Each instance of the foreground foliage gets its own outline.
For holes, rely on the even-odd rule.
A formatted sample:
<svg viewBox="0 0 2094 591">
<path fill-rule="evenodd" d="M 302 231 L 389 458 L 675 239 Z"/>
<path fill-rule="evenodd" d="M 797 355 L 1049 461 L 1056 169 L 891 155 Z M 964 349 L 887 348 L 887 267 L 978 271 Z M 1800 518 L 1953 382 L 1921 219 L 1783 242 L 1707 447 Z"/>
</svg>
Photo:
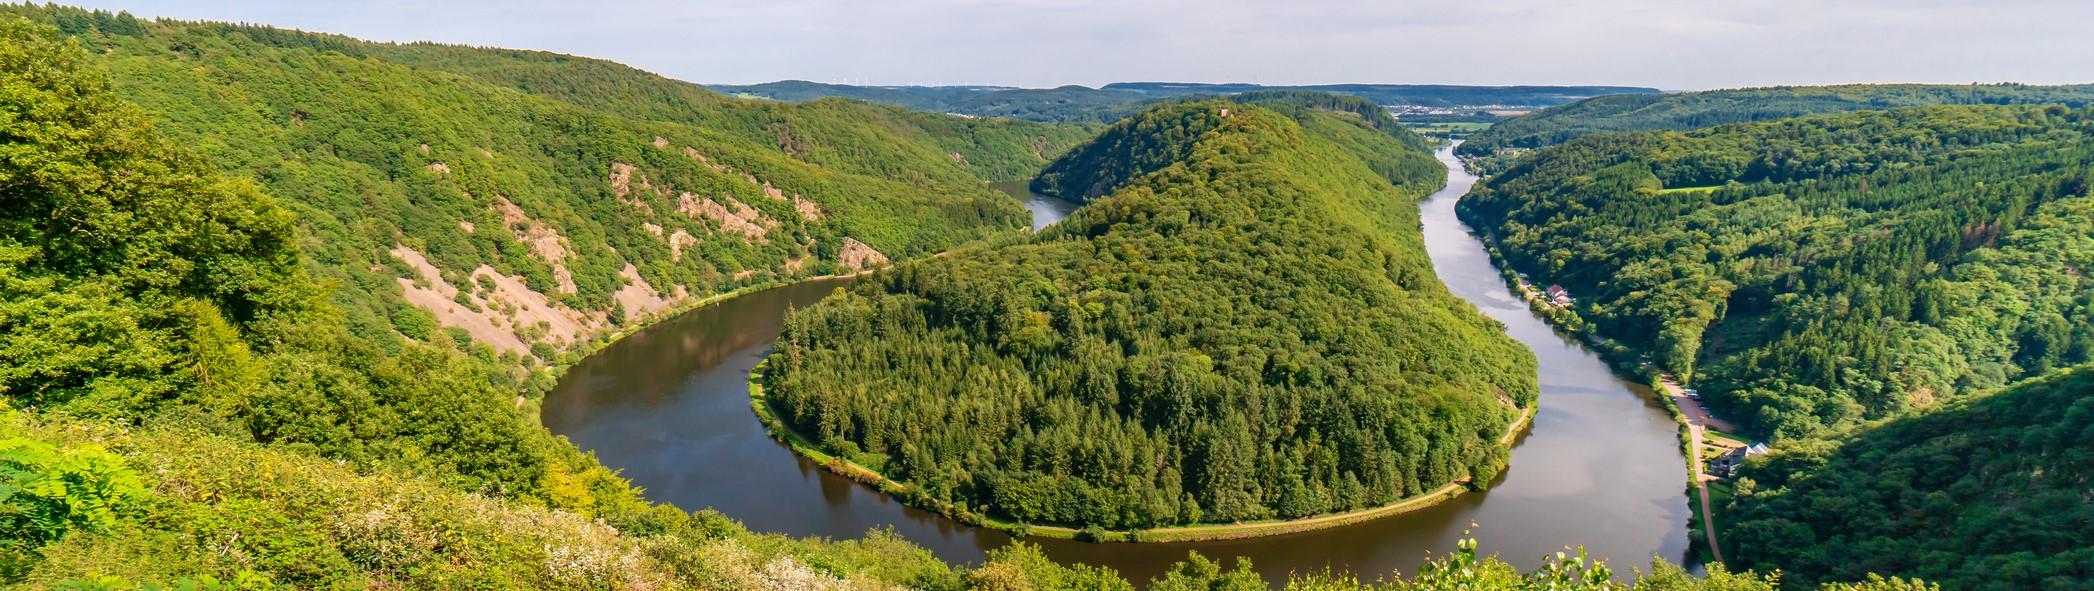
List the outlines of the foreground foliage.
<svg viewBox="0 0 2094 591">
<path fill-rule="evenodd" d="M 125 429 L 0 411 L 0 487 L 27 481 L 32 491 L 51 490 L 53 480 L 74 485 L 71 505 L 47 503 L 44 497 L 0 494 L 0 516 L 22 507 L 61 507 L 55 514 L 78 525 L 57 533 L 0 520 L 0 532 L 15 540 L 31 540 L 37 560 L 20 569 L 19 554 L 0 553 L 10 588 L 126 591 L 165 588 L 211 590 L 347 588 L 438 589 L 685 589 L 712 590 L 1131 591 L 1135 586 L 1108 569 L 1055 563 L 1033 546 L 1019 544 L 995 550 L 976 568 L 955 568 L 886 531 L 849 541 L 799 540 L 753 532 L 710 511 L 691 514 L 631 501 L 593 513 L 563 511 L 454 492 L 396 472 L 358 473 L 341 465 L 180 429 Z M 1557 556 L 1525 574 L 1467 541 L 1410 575 L 1372 584 L 1329 573 L 1291 577 L 1285 588 L 1298 591 L 1405 590 L 1605 591 L 1615 589 L 1773 591 L 1775 578 L 1722 572 L 1698 580 L 1661 561 L 1632 586 L 1612 582 L 1609 568 L 1578 555 Z M 1149 584 L 1147 589 L 1264 591 L 1268 585 L 1241 560 L 1230 568 L 1195 553 Z M 1930 591 L 1929 586 L 1881 583 L 1825 587 L 1841 591 Z M 21 461 L 23 448 L 70 461 Z"/>
<path fill-rule="evenodd" d="M 440 332 L 433 344 L 396 342 L 390 351 L 346 329 L 325 285 L 309 275 L 293 216 L 250 182 L 219 176 L 190 152 L 158 135 L 140 110 L 122 101 L 79 49 L 20 19 L 0 20 L 0 134 L 6 141 L 0 166 L 0 369 L 0 399 L 14 406 L 111 425 L 178 424 L 234 440 L 257 442 L 367 468 L 385 467 L 414 473 L 439 486 L 540 503 L 557 501 L 548 481 L 614 481 L 606 470 L 534 425 L 516 408 L 512 374 L 459 353 Z M 31 445 L 10 448 L 8 462 L 41 470 L 73 465 L 72 456 Z M 46 532 L 64 532 L 37 509 L 20 514 Z"/>
<path fill-rule="evenodd" d="M 1076 197 L 1104 195 L 1031 240 L 962 251 L 884 272 L 792 317 L 763 377 L 765 391 L 786 422 L 832 452 L 904 482 L 927 504 L 1039 523 L 1118 529 L 1308 516 L 1385 504 L 1457 481 L 1485 481 L 1503 469 L 1507 426 L 1535 401 L 1534 358 L 1439 284 L 1423 251 L 1415 202 L 1444 178 L 1417 139 L 1363 100 L 1286 93 L 1258 103 L 1204 102 L 1158 107 L 1127 119 L 1050 167 L 1035 185 Z"/>
<path fill-rule="evenodd" d="M 1701 131 L 1595 136 L 1537 152 L 1483 185 L 1461 204 L 1465 219 L 1492 234 L 1513 268 L 1571 289 L 1582 317 L 1601 333 L 1651 352 L 1653 362 L 1699 383 L 1711 406 L 1757 435 L 1792 438 L 1877 418 L 2094 358 L 2094 225 L 2088 178 L 2094 166 L 2094 112 L 2056 107 L 1932 107 L 1798 119 Z"/>
</svg>

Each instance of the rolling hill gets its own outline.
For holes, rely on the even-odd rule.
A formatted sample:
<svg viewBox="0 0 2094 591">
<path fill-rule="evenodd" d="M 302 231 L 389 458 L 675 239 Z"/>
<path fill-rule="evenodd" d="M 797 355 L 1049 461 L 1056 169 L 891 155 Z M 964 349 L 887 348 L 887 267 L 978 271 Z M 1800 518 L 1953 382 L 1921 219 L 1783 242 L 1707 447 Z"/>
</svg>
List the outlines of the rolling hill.
<svg viewBox="0 0 2094 591">
<path fill-rule="evenodd" d="M 917 502 L 973 519 L 972 506 L 1018 522 L 1121 530 L 1317 515 L 1382 505 L 1457 481 L 1485 482 L 1504 468 L 1507 427 L 1535 404 L 1534 357 L 1439 283 L 1424 252 L 1415 202 L 1445 179 L 1416 136 L 1394 125 L 1384 110 L 1359 98 L 1292 92 L 1159 106 L 1127 118 L 1047 168 L 1036 185 L 1090 203 L 1032 239 L 995 243 L 901 266 L 793 316 L 760 381 L 769 401 L 785 422 L 828 452 L 905 483 Z"/>
<path fill-rule="evenodd" d="M 255 26 L 107 18 L 64 8 L 9 6 L 6 11 L 54 24 L 84 46 L 127 99 L 147 109 L 163 134 L 194 148 L 227 174 L 253 179 L 297 214 L 320 276 L 341 286 L 334 298 L 352 331 L 374 342 L 429 339 L 438 330 L 458 329 L 457 341 L 490 347 L 489 355 L 530 363 L 552 362 L 621 326 L 705 296 L 780 279 L 854 270 L 888 260 L 925 255 L 962 242 L 1025 227 L 1024 208 L 984 182 L 1025 177 L 1090 132 L 1082 127 L 962 119 L 839 100 L 796 105 L 734 99 L 609 62 L 543 53 L 422 44 L 396 45 Z"/>
<path fill-rule="evenodd" d="M 1367 301 L 1410 305 L 1323 321 L 1302 343 L 1343 348 L 1390 339 L 1440 365 L 1400 376 L 1403 389 L 1441 394 L 1436 408 L 1502 416 L 1476 389 L 1503 384 L 1514 403 L 1532 404 L 1531 370 L 1514 357 L 1454 366 L 1430 347 L 1460 343 L 1444 334 L 1357 334 L 1352 322 L 1413 314 L 1486 342 L 1492 326 L 1439 292 L 1417 249 L 1411 200 L 1431 184 L 1403 134 L 1331 101 L 1276 97 L 1262 106 L 1180 105 L 1183 123 L 1216 127 L 1184 160 L 1138 176 L 1050 239 L 1021 236 L 1008 199 L 980 190 L 981 180 L 1022 177 L 1086 133 L 1085 128 L 986 123 L 839 101 L 793 106 L 740 102 L 607 62 L 544 53 L 428 45 L 391 45 L 262 27 L 167 21 L 44 6 L 6 6 L 0 17 L 0 587 L 43 590 L 502 589 L 1132 590 L 1111 570 L 1055 563 L 1025 544 L 994 550 L 981 565 L 947 565 L 922 548 L 880 531 L 852 540 L 793 539 L 750 531 L 717 513 L 651 504 L 616 474 L 532 422 L 528 379 L 550 379 L 551 368 L 525 369 L 599 336 L 546 339 L 550 319 L 519 325 L 524 309 L 631 323 L 639 282 L 699 294 L 870 263 L 866 249 L 899 258 L 986 237 L 936 261 L 992 267 L 975 252 L 1030 248 L 1075 266 L 1122 257 L 1184 263 L 1186 252 L 1130 248 L 1189 242 L 1211 220 L 1241 221 L 1268 250 L 1195 263 L 1289 264 L 1271 293 L 1356 287 Z M 1302 573 L 1289 589 L 1620 589 L 1608 569 L 1576 556 L 1524 574 L 1467 542 L 1408 577 L 1365 586 L 1347 575 Z M 1148 588 L 1261 590 L 1254 572 L 1191 555 Z M 1338 370 L 1377 366 L 1380 356 L 1292 356 L 1275 348 L 1276 391 L 1337 379 Z M 1237 332 L 1204 332 L 1154 374 L 1203 395 L 1215 384 L 1182 382 L 1202 359 L 1229 359 Z M 1637 582 L 1646 589 L 1772 589 L 1767 577 L 1722 572 L 1698 579 L 1662 562 Z M 432 314 L 446 284 L 451 305 L 476 312 L 528 350 L 507 349 Z M 1491 453 L 1445 445 L 1426 469 L 1489 471 Z M 1312 480 L 1279 482 L 1279 499 L 1314 502 Z M 905 285 L 924 279 L 905 268 L 879 272 L 866 284 Z M 1162 286 L 1200 273 L 1141 275 L 1121 274 Z M 1317 298 L 1276 303 L 1322 319 Z M 1925 589 L 1875 580 L 1838 591 Z M 1034 347 L 1035 330 L 1008 345 Z"/>
</svg>

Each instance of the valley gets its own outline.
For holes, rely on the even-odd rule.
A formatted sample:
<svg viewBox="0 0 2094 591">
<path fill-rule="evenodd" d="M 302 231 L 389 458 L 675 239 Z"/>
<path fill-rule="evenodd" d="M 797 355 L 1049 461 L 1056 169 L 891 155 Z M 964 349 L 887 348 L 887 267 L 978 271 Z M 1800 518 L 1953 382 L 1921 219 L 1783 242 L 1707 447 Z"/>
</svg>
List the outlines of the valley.
<svg viewBox="0 0 2094 591">
<path fill-rule="evenodd" d="M 1673 422 L 1646 388 L 1620 379 L 1597 356 L 1551 329 L 1509 292 L 1481 245 L 1454 216 L 1453 207 L 1474 181 L 1444 147 L 1437 154 L 1449 180 L 1421 205 L 1425 248 L 1446 288 L 1505 326 L 1507 333 L 1537 354 L 1541 379 L 1539 413 L 1514 441 L 1508 472 L 1487 488 L 1396 515 L 1309 532 L 1208 542 L 1090 543 L 1039 537 L 1026 539 L 1057 560 L 1109 567 L 1133 580 L 1162 574 L 1190 550 L 1217 557 L 1243 556 L 1270 583 L 1281 584 L 1289 574 L 1338 567 L 1372 572 L 1415 571 L 1428 553 L 1440 553 L 1468 534 L 1491 540 L 1496 550 L 1523 567 L 1574 538 L 1597 556 L 1634 564 L 1655 556 L 1678 562 L 1687 556 L 1685 473 Z M 850 537 L 884 527 L 950 561 L 970 564 L 1016 541 L 1004 532 L 964 524 L 908 505 L 861 483 L 828 471 L 773 439 L 749 411 L 748 374 L 769 351 L 787 308 L 809 306 L 840 285 L 830 281 L 749 294 L 688 313 L 612 344 L 575 367 L 546 399 L 545 424 L 614 467 L 659 502 L 708 505 L 757 529 L 798 535 Z M 1060 220 L 1036 208 L 1036 226 Z"/>
<path fill-rule="evenodd" d="M 44 591 L 546 589 L 661 591 L 2094 591 L 2094 140 L 2094 85 L 2069 83 L 2085 69 L 2006 43 L 1968 50 L 2000 23 L 1974 18 L 1928 40 L 1960 60 L 1876 61 L 1869 76 L 1762 58 L 1710 67 L 1687 56 L 1802 27 L 1776 18 L 1652 53 L 1658 33 L 1548 9 L 1419 11 L 1397 5 L 1311 15 L 1288 6 L 1085 6 L 1079 23 L 1059 2 L 936 6 L 895 35 L 888 7 L 658 6 L 646 17 L 536 5 L 387 31 L 427 7 L 343 2 L 265 12 L 231 1 L 195 11 L 323 23 L 365 36 L 35 4 L 0 4 L 0 588 Z M 921 81 L 970 79 L 949 67 L 1062 85 L 697 84 L 614 61 L 552 51 L 399 39 L 500 39 L 539 28 L 525 48 L 594 38 L 609 56 L 699 79 L 771 80 L 810 68 Z M 1323 83 L 1438 71 L 1489 85 Z M 1498 84 L 1572 76 L 1613 83 L 1627 72 L 1680 86 Z M 1892 70 L 1928 80 L 2025 75 L 2048 83 L 1898 84 Z M 1869 25 L 1895 31 L 1962 9 L 1953 1 Z M 1069 28 L 1001 47 L 1003 22 Z M 1751 79 L 1875 81 L 1825 86 L 1729 87 Z M 1808 17 L 1838 23 L 1876 10 L 1857 6 Z M 1766 52 L 1840 39 L 1796 35 Z M 1729 19 L 1664 20 L 1679 31 Z M 2077 42 L 2026 26 L 2013 35 Z M 1622 59 L 1576 63 L 1591 48 Z"/>
</svg>

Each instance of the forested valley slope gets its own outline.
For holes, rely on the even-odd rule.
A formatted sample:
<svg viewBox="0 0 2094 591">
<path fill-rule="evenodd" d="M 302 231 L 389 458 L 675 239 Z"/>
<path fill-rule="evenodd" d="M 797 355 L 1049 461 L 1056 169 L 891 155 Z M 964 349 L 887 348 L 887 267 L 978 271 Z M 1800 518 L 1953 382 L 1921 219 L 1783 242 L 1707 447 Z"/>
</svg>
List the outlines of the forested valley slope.
<svg viewBox="0 0 2094 591">
<path fill-rule="evenodd" d="M 1592 136 L 1532 154 L 1475 190 L 1462 204 L 1464 217 L 1493 236 L 1512 268 L 1567 288 L 1583 303 L 1576 310 L 1599 332 L 1650 352 L 1653 362 L 1699 384 L 1711 407 L 1757 434 L 1785 440 L 1880 417 L 2087 361 L 2094 352 L 2094 289 L 2084 271 L 2094 265 L 2094 199 L 2087 190 L 2094 157 L 2094 111 L 2047 107 L 1972 106 L 1875 111 L 1714 128 L 1710 130 Z"/>
<path fill-rule="evenodd" d="M 2094 110 L 2054 106 L 1937 106 L 1808 117 L 1690 131 L 1592 135 L 1522 155 L 1462 201 L 1462 216 L 1489 235 L 1502 259 L 1537 282 L 1562 284 L 1577 301 L 1557 319 L 1649 353 L 1650 361 L 1687 379 L 1718 414 L 1778 444 L 1772 456 L 1745 465 L 1717 522 L 1733 565 L 1783 573 L 1793 590 L 1873 572 L 1923 577 L 1954 589 L 2087 589 L 2094 517 L 2087 493 L 2094 442 L 2089 362 L 2094 360 L 2094 220 Z"/>
<path fill-rule="evenodd" d="M 479 355 L 511 367 L 552 363 L 621 327 L 693 299 L 786 278 L 852 271 L 1026 226 L 1023 207 L 984 181 L 1024 178 L 1092 131 L 1083 127 L 963 119 L 838 100 L 796 105 L 734 99 L 613 63 L 548 53 L 423 44 L 383 44 L 268 27 L 128 19 L 57 7 L 9 6 L 4 10 L 54 25 L 81 45 L 127 99 L 145 108 L 165 135 L 192 147 L 222 172 L 253 179 L 297 215 L 316 263 L 310 271 L 339 287 L 332 296 L 350 330 L 364 340 L 397 349 L 398 335 L 424 342 L 448 335 L 459 347 L 486 346 Z"/>
<path fill-rule="evenodd" d="M 891 256 L 924 254 L 979 234 L 1017 245 L 1003 197 L 975 191 L 980 179 L 1024 177 L 1070 130 L 974 122 L 835 101 L 792 107 L 747 105 L 606 62 L 529 52 L 379 44 L 257 27 L 158 21 L 60 8 L 9 6 L 0 18 L 0 587 L 27 589 L 711 589 L 1132 590 L 1115 572 L 1052 562 L 1025 544 L 992 551 L 983 565 L 951 565 L 886 532 L 838 542 L 755 533 L 716 513 L 650 504 L 622 479 L 532 422 L 524 367 L 543 362 L 412 318 L 393 247 L 426 248 L 448 227 L 471 236 L 456 263 L 425 252 L 448 282 L 479 284 L 479 263 L 574 311 L 619 301 L 582 298 L 589 263 L 566 259 L 577 289 L 570 295 L 537 248 L 549 227 L 576 252 L 648 251 L 643 242 L 612 242 L 620 225 L 556 208 L 625 207 L 647 185 L 730 195 L 781 224 L 818 245 L 856 238 Z M 1340 574 L 1298 576 L 1289 589 L 1619 589 L 1608 570 L 1572 556 L 1525 574 L 1465 543 L 1405 579 L 1366 585 Z M 724 234 L 655 272 L 693 273 L 692 296 L 763 280 L 745 271 L 786 276 L 787 254 Z M 1254 572 L 1193 556 L 1148 586 L 1159 591 L 1265 588 Z M 1640 589 L 1772 589 L 1767 577 L 1718 572 L 1703 580 L 1661 563 L 1633 583 Z M 1345 123 L 1339 115 L 1285 121 L 1263 110 L 1245 116 L 1264 134 Z M 1396 256 L 1380 267 L 1389 277 L 1431 283 L 1423 264 Z M 432 115 L 446 109 L 492 109 L 471 125 Z M 816 203 L 824 218 L 795 224 L 796 194 Z M 1899 581 L 1874 581 L 1835 589 L 1922 589 Z M 615 193 L 615 162 L 633 165 L 625 196 Z M 700 211 L 687 231 L 728 226 Z M 766 180 L 794 210 L 775 210 Z M 702 259 L 716 248 L 749 255 Z M 1207 146 L 1229 153 L 1263 143 Z M 530 219 L 511 220 L 504 199 Z M 669 221 L 667 201 L 647 202 Z M 1448 373 L 1475 384 L 1488 375 Z M 604 224 L 595 235 L 579 217 Z"/>
<path fill-rule="evenodd" d="M 2055 372 L 1989 395 L 1960 398 L 1928 412 L 1904 416 L 1836 439 L 1801 442 L 1744 471 L 1726 515 L 1726 548 L 1738 566 L 1783 571 L 1793 587 L 1802 588 L 1817 581 L 1854 579 L 1872 571 L 1917 576 L 1960 590 L 2086 589 L 2094 585 L 2094 476 L 2094 366 Z"/>
<path fill-rule="evenodd" d="M 1128 118 L 1048 167 L 1035 186 L 1090 203 L 1040 235 L 903 265 L 792 316 L 761 377 L 764 391 L 785 421 L 827 450 L 903 482 L 930 507 L 987 508 L 990 516 L 1032 523 L 1119 529 L 1309 516 L 1381 505 L 1461 480 L 1485 481 L 1504 467 L 1506 429 L 1535 404 L 1534 357 L 1439 283 L 1423 250 L 1416 200 L 1441 184 L 1445 175 L 1415 137 L 1366 100 L 1310 93 L 1278 93 L 1156 107 Z"/>
<path fill-rule="evenodd" d="M 854 241 L 895 257 L 923 254 L 969 239 L 1024 228 L 1022 207 L 983 181 L 1025 176 L 1082 130 L 959 119 L 842 102 L 789 106 L 731 101 L 685 84 L 636 75 L 711 101 L 680 112 L 718 118 L 705 127 L 611 113 L 366 54 L 399 47 L 257 27 L 161 21 L 61 8 L 7 6 L 0 25 L 0 359 L 0 587 L 128 589 L 179 582 L 213 588 L 751 588 L 789 583 L 958 588 L 958 572 L 891 535 L 840 544 L 749 534 L 727 519 L 650 504 L 608 469 L 537 425 L 526 399 L 550 362 L 592 335 L 547 339 L 545 313 L 615 325 L 626 293 L 651 275 L 665 300 L 678 285 L 695 297 L 762 280 L 851 268 L 842 255 Z M 532 344 L 521 351 L 439 324 L 409 295 L 449 282 L 448 303 L 492 315 L 504 332 Z M 604 63 L 503 51 L 416 47 L 417 51 L 574 64 L 569 84 L 619 86 Z M 632 91 L 634 105 L 663 96 Z"/>
</svg>

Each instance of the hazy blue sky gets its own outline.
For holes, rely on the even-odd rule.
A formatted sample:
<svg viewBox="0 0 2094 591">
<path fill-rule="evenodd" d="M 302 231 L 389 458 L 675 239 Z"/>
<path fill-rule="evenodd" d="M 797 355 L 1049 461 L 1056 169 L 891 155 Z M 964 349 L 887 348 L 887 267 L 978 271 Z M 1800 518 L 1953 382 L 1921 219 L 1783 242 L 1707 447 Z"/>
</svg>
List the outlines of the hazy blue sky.
<svg viewBox="0 0 2094 591">
<path fill-rule="evenodd" d="M 151 16 L 252 22 L 394 41 L 422 40 L 547 50 L 611 59 L 687 81 L 728 83 L 797 79 L 864 84 L 987 84 L 1046 86 L 1140 80 L 1285 83 L 1358 82 L 1485 84 L 1626 84 L 1676 89 L 1841 82 L 2094 82 L 2094 0 L 1504 0 L 1500 1 L 1246 0 L 710 0 L 488 1 L 92 0 L 85 4 Z"/>
</svg>

